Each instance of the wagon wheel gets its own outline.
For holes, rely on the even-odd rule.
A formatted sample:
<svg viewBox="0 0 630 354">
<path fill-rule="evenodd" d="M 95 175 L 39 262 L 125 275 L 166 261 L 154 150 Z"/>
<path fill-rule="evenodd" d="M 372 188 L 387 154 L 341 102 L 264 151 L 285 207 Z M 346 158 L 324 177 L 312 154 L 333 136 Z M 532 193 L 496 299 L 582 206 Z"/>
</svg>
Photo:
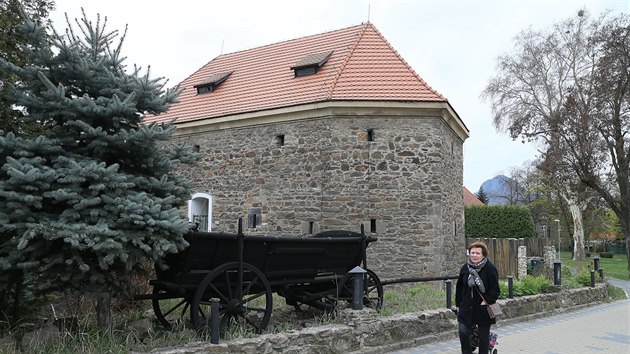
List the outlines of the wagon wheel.
<svg viewBox="0 0 630 354">
<path fill-rule="evenodd" d="M 175 323 L 187 321 L 190 317 L 189 311 L 190 307 L 190 299 L 166 291 L 157 287 L 153 287 L 152 302 L 154 313 L 158 321 L 165 329 L 170 330 Z"/>
<path fill-rule="evenodd" d="M 383 287 L 381 282 L 377 275 L 372 271 L 366 268 L 366 272 L 364 275 L 363 284 L 364 288 L 363 293 L 363 305 L 379 311 L 382 307 L 383 303 Z M 346 274 L 342 279 L 339 299 L 347 301 L 351 303 L 353 295 L 353 274 Z"/>
<path fill-rule="evenodd" d="M 239 284 L 238 279 L 238 262 L 231 262 L 220 266 L 211 271 L 202 281 L 196 291 L 192 301 L 191 312 L 193 325 L 198 331 L 210 327 L 211 298 L 219 298 L 219 316 L 221 328 L 233 324 L 254 328 L 256 333 L 261 333 L 268 325 L 271 316 L 273 300 L 271 286 L 262 272 L 255 267 L 247 263 L 243 263 L 243 282 L 240 286 L 242 297 L 238 297 Z"/>
</svg>

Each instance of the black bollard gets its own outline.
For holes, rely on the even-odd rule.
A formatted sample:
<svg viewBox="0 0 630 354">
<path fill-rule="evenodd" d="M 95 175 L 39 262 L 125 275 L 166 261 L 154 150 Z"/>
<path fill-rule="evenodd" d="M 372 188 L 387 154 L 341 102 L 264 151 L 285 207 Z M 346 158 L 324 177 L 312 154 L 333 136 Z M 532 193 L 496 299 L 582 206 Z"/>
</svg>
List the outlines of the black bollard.
<svg viewBox="0 0 630 354">
<path fill-rule="evenodd" d="M 594 268 L 595 271 L 598 271 L 600 268 L 600 258 L 596 256 L 596 257 L 593 258 Z"/>
<path fill-rule="evenodd" d="M 595 287 L 595 272 L 594 270 L 590 270 L 591 280 L 591 287 Z"/>
<path fill-rule="evenodd" d="M 446 308 L 449 309 L 452 307 L 452 279 L 451 281 L 450 279 L 445 281 L 446 287 Z"/>
<path fill-rule="evenodd" d="M 357 266 L 348 272 L 352 274 L 353 284 L 353 293 L 352 304 L 351 308 L 354 310 L 363 310 L 363 279 L 366 272 L 363 268 Z"/>
<path fill-rule="evenodd" d="M 558 286 L 561 285 L 561 264 L 562 264 L 560 260 L 554 260 L 554 285 Z"/>
<path fill-rule="evenodd" d="M 210 344 L 219 344 L 219 318 L 220 306 L 218 298 L 211 298 L 211 310 L 210 317 L 211 325 L 210 329 L 211 331 L 211 335 Z"/>
<path fill-rule="evenodd" d="M 603 268 L 599 268 L 598 271 L 600 279 L 601 280 L 605 279 L 604 278 L 603 272 Z"/>
<path fill-rule="evenodd" d="M 513 276 L 511 275 L 507 277 L 508 279 L 508 298 L 513 299 Z"/>
</svg>

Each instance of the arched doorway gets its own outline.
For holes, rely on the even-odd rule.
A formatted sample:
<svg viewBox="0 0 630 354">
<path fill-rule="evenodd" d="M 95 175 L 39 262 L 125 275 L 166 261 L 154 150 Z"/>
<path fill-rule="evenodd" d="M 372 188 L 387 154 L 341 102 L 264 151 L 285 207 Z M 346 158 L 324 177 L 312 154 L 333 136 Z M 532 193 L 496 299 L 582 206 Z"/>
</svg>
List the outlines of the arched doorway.
<svg viewBox="0 0 630 354">
<path fill-rule="evenodd" d="M 212 217 L 212 197 L 205 193 L 195 193 L 189 201 L 188 204 L 188 216 L 189 222 L 193 223 L 198 224 L 198 231 L 211 231 Z"/>
</svg>

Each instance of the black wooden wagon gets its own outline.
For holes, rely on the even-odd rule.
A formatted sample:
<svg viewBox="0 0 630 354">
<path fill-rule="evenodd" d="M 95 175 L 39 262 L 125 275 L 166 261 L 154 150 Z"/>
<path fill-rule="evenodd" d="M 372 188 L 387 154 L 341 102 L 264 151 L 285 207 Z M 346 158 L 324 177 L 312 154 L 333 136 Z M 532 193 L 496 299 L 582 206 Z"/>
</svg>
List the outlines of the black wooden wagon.
<svg viewBox="0 0 630 354">
<path fill-rule="evenodd" d="M 157 279 L 151 280 L 152 294 L 138 295 L 136 299 L 151 299 L 157 320 L 168 329 L 175 320 L 189 317 L 195 329 L 203 329 L 209 322 L 212 299 L 218 299 L 220 325 L 225 326 L 232 321 L 251 326 L 258 332 L 263 331 L 269 323 L 272 311 L 272 293 L 285 297 L 287 304 L 298 307 L 304 304 L 328 311 L 334 310 L 340 301 L 352 302 L 353 296 L 352 275 L 347 272 L 361 265 L 365 270 L 362 296 L 364 305 L 379 310 L 383 301 L 383 287 L 377 275 L 366 267 L 366 246 L 377 239 L 359 233 L 347 231 L 328 231 L 310 237 L 282 236 L 244 236 L 240 221 L 237 234 L 191 231 L 184 236 L 190 245 L 185 251 L 166 257 L 167 271 L 156 267 Z"/>
</svg>

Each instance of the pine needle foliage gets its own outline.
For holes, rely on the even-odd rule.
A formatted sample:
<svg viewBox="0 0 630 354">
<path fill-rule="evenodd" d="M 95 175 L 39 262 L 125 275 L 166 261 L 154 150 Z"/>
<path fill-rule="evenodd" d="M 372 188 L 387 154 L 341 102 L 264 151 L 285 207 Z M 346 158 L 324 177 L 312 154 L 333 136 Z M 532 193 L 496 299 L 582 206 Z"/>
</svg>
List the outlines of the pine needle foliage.
<svg viewBox="0 0 630 354">
<path fill-rule="evenodd" d="M 182 235 L 189 228 L 180 208 L 190 196 L 189 182 L 175 173 L 178 164 L 194 162 L 192 150 L 184 146 L 169 146 L 168 140 L 175 128 L 169 124 L 144 124 L 145 115 L 164 113 L 180 94 L 180 89 L 165 89 L 166 80 L 152 77 L 150 71 L 135 67 L 127 69 L 122 51 L 125 33 L 107 30 L 107 19 L 91 22 L 83 12 L 83 19 L 67 20 L 68 28 L 64 34 L 49 33 L 32 21 L 27 21 L 22 30 L 28 41 L 22 48 L 31 64 L 20 67 L 0 58 L 0 69 L 9 71 L 21 79 L 5 88 L 12 104 L 24 108 L 26 122 L 38 124 L 46 132 L 35 139 L 9 132 L 0 132 L 0 272 L 22 272 L 43 293 L 57 290 L 72 291 L 98 298 L 104 294 L 121 295 L 128 290 L 130 276 L 142 270 L 142 264 L 151 264 L 167 254 L 176 252 L 188 246 Z"/>
</svg>

